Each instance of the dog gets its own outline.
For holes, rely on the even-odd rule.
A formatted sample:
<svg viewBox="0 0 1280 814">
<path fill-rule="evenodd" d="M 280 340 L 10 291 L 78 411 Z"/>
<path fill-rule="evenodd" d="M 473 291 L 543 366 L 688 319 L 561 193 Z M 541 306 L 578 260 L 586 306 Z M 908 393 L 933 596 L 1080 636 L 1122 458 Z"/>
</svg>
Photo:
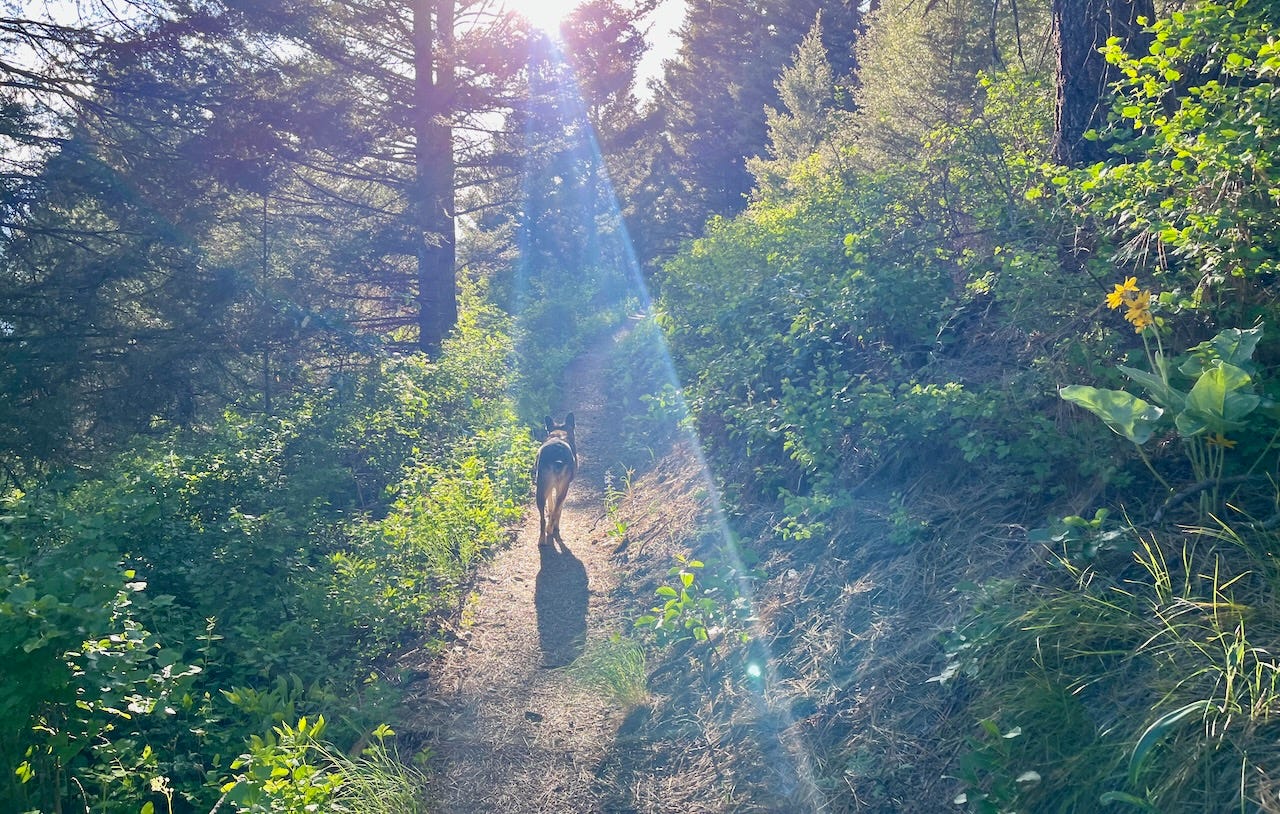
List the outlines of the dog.
<svg viewBox="0 0 1280 814">
<path fill-rule="evenodd" d="M 568 487 L 576 475 L 577 463 L 574 431 L 575 425 L 573 412 L 569 412 L 563 424 L 558 424 L 549 416 L 545 418 L 546 436 L 537 453 L 534 468 L 537 506 L 540 514 L 539 546 L 546 545 L 552 538 L 563 545 L 559 524 L 561 512 Z"/>
</svg>

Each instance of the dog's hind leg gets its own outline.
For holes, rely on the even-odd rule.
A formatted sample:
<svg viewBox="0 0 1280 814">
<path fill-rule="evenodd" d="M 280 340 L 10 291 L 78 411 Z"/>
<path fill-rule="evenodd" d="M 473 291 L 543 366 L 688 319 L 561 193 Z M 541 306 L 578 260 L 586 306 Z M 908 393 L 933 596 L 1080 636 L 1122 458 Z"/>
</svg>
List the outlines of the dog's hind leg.
<svg viewBox="0 0 1280 814">
<path fill-rule="evenodd" d="M 555 510 L 557 497 L 554 482 L 550 482 L 547 486 L 544 495 L 546 511 L 545 530 L 544 536 L 547 543 L 551 542 L 555 539 L 556 533 L 556 521 L 557 519 Z"/>
<path fill-rule="evenodd" d="M 539 479 L 536 486 L 536 500 L 539 511 L 540 521 L 538 545 L 542 546 L 547 544 L 548 530 L 548 520 L 546 508 L 546 484 Z"/>
</svg>

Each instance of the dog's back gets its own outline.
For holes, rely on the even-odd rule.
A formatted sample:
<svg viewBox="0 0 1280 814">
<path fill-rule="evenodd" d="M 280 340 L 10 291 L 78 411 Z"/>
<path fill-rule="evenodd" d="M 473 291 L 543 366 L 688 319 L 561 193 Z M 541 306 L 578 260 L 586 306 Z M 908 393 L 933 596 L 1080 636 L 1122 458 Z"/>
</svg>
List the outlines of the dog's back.
<svg viewBox="0 0 1280 814">
<path fill-rule="evenodd" d="M 577 463 L 574 430 L 575 425 L 573 413 L 569 412 L 564 423 L 558 424 L 549 417 L 545 419 L 547 435 L 538 452 L 535 461 L 535 482 L 537 503 L 540 513 L 540 531 L 539 544 L 545 544 L 549 536 L 560 540 L 559 518 L 568 487 L 576 474 Z"/>
<path fill-rule="evenodd" d="M 572 478 L 576 469 L 576 458 L 571 441 L 565 438 L 558 437 L 545 440 L 538 453 L 537 462 L 538 478 L 562 479 L 566 477 Z"/>
</svg>

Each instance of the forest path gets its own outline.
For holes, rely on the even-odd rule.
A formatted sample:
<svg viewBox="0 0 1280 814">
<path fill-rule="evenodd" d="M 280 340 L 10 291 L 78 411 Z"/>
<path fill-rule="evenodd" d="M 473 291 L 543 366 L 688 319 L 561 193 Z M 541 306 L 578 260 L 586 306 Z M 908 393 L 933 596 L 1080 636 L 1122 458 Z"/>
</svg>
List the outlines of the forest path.
<svg viewBox="0 0 1280 814">
<path fill-rule="evenodd" d="M 622 419 L 603 397 L 611 349 L 631 324 L 596 344 L 569 367 L 556 420 L 571 410 L 575 415 L 579 469 L 569 492 L 561 522 L 563 546 L 538 546 L 539 516 L 531 502 L 515 541 L 480 569 L 474 592 L 463 613 L 462 632 L 453 647 L 424 668 L 430 678 L 420 683 L 409 702 L 419 719 L 405 723 L 431 747 L 432 809 L 442 812 L 584 812 L 633 810 L 634 801 L 618 806 L 617 789 L 601 777 L 608 772 L 625 712 L 600 694 L 579 689 L 561 669 L 580 655 L 587 641 L 606 639 L 625 628 L 652 595 L 652 586 L 619 587 L 626 579 L 616 537 L 609 535 L 606 476 L 612 470 L 617 484 L 622 478 Z M 667 512 L 684 504 L 659 486 L 653 498 Z M 649 521 L 649 538 L 671 539 L 656 514 Z"/>
</svg>

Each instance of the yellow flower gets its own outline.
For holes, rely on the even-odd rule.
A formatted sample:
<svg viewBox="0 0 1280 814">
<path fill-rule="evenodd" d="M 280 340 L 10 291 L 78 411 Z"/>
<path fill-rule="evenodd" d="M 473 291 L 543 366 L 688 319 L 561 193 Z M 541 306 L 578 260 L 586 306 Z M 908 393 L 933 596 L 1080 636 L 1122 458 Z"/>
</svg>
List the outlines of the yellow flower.
<svg viewBox="0 0 1280 814">
<path fill-rule="evenodd" d="M 1132 323 L 1138 333 L 1154 324 L 1154 319 L 1150 311 L 1150 305 L 1151 295 L 1149 291 L 1142 290 L 1133 293 L 1125 298 L 1124 303 L 1127 308 L 1125 319 Z"/>
<path fill-rule="evenodd" d="M 1139 292 L 1136 283 L 1136 277 L 1128 277 L 1124 283 L 1115 285 L 1113 292 L 1107 295 L 1106 300 L 1108 308 L 1115 310 L 1132 298 L 1128 293 L 1131 292 L 1135 295 Z"/>
<path fill-rule="evenodd" d="M 1229 449 L 1234 448 L 1238 443 L 1234 440 L 1228 439 L 1220 432 L 1206 438 L 1206 442 L 1211 445 L 1221 447 L 1225 449 Z"/>
<path fill-rule="evenodd" d="M 1154 318 L 1149 310 L 1141 309 L 1131 309 L 1126 313 L 1125 317 L 1134 327 L 1136 332 L 1140 333 L 1146 328 L 1154 325 Z"/>
</svg>

